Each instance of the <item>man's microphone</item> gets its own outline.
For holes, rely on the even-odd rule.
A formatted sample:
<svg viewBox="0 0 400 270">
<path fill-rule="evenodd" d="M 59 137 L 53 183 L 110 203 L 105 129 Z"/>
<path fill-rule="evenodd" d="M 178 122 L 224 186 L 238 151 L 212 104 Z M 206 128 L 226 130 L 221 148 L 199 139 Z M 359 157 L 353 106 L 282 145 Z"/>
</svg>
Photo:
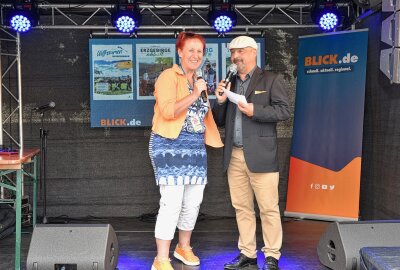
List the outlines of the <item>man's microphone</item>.
<svg viewBox="0 0 400 270">
<path fill-rule="evenodd" d="M 203 79 L 203 74 L 201 69 L 197 69 L 195 73 L 196 77 L 197 80 L 202 79 Z M 202 90 L 201 95 L 201 97 L 204 103 L 208 102 L 207 101 L 207 99 L 206 90 Z"/>
<path fill-rule="evenodd" d="M 55 108 L 55 102 L 51 101 L 49 103 L 41 106 L 36 107 L 31 110 L 33 110 L 37 112 L 41 112 L 51 109 Z"/>
<path fill-rule="evenodd" d="M 232 64 L 228 67 L 228 71 L 226 77 L 224 81 L 225 81 L 225 87 L 226 89 L 229 83 L 230 82 L 231 82 L 233 76 L 237 74 L 237 66 L 236 64 Z M 223 94 L 223 92 L 219 92 L 219 95 L 222 96 Z"/>
</svg>

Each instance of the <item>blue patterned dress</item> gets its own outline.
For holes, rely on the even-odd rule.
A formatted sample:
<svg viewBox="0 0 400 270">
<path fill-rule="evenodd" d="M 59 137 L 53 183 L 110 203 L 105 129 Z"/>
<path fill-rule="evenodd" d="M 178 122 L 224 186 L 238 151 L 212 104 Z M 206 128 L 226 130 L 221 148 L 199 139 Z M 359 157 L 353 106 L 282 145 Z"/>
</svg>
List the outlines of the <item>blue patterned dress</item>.
<svg viewBox="0 0 400 270">
<path fill-rule="evenodd" d="M 166 138 L 153 133 L 151 134 L 149 146 L 149 152 L 155 174 L 155 177 L 157 185 L 180 185 L 199 184 L 203 185 L 207 183 L 207 158 L 204 140 L 205 125 L 204 124 L 204 118 L 208 110 L 208 102 L 203 102 L 200 96 L 189 108 L 181 131 L 177 139 L 172 139 Z M 195 129 L 192 124 L 192 117 L 198 117 L 201 124 L 201 129 Z M 189 91 L 192 92 L 192 90 L 189 86 Z"/>
</svg>

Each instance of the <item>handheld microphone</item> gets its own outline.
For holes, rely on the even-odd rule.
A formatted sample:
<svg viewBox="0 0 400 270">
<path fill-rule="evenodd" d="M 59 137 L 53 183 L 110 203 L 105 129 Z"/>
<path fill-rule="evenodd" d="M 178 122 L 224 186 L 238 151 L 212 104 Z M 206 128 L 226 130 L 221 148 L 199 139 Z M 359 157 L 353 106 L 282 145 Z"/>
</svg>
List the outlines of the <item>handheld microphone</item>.
<svg viewBox="0 0 400 270">
<path fill-rule="evenodd" d="M 31 110 L 33 110 L 37 112 L 41 112 L 51 109 L 55 108 L 55 102 L 51 101 L 49 103 L 41 106 L 36 107 Z"/>
<path fill-rule="evenodd" d="M 197 69 L 195 73 L 197 81 L 199 79 L 203 79 L 203 74 L 201 69 Z M 207 101 L 207 96 L 205 91 L 207 90 L 202 90 L 201 95 L 201 97 L 204 103 L 208 102 Z"/>
<path fill-rule="evenodd" d="M 228 73 L 227 71 L 226 77 L 224 81 L 225 81 L 225 87 L 226 89 L 228 85 L 230 81 L 231 82 L 233 76 L 237 74 L 237 65 L 235 64 L 231 64 L 228 68 Z M 224 95 L 222 94 L 224 93 L 219 93 L 220 96 Z"/>
</svg>

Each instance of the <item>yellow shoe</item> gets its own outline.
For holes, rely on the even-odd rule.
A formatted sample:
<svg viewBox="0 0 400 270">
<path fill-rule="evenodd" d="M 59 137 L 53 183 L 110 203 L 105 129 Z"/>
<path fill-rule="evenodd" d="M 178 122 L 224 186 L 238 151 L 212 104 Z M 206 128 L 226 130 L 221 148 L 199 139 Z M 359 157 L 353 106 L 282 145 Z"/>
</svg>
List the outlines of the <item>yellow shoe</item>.
<svg viewBox="0 0 400 270">
<path fill-rule="evenodd" d="M 163 259 L 159 260 L 156 257 L 155 259 L 152 266 L 151 270 L 174 270 L 170 262 L 170 259 L 168 258 Z"/>
<path fill-rule="evenodd" d="M 174 252 L 174 257 L 179 260 L 183 262 L 185 265 L 196 266 L 200 264 L 200 261 L 198 257 L 194 255 L 194 254 L 191 247 L 180 248 L 178 244 Z"/>
</svg>

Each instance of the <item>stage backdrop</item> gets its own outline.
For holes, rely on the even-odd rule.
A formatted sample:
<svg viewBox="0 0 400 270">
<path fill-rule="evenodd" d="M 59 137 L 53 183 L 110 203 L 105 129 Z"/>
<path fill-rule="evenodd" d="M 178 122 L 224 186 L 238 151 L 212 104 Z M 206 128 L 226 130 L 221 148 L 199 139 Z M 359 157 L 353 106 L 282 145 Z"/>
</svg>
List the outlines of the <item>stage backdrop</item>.
<svg viewBox="0 0 400 270">
<path fill-rule="evenodd" d="M 176 39 L 91 39 L 89 43 L 90 57 L 90 91 L 91 127 L 136 127 L 151 126 L 152 122 L 154 102 L 155 102 L 153 94 L 155 82 L 161 72 L 179 61 L 175 46 Z M 231 64 L 229 51 L 227 47 L 231 39 L 226 38 L 214 39 L 206 39 L 206 50 L 201 68 L 208 87 L 207 91 L 211 100 L 215 98 L 214 92 L 217 84 L 226 74 L 227 67 Z M 260 67 L 264 67 L 265 42 L 263 38 L 255 39 L 259 47 L 257 62 Z"/>
<path fill-rule="evenodd" d="M 287 216 L 328 220 L 357 220 L 359 215 L 359 199 L 363 124 L 366 66 L 368 35 L 367 30 L 361 30 L 300 37 L 299 46 L 298 70 L 294 124 L 290 162 L 287 202 L 285 214 Z"/>
</svg>

